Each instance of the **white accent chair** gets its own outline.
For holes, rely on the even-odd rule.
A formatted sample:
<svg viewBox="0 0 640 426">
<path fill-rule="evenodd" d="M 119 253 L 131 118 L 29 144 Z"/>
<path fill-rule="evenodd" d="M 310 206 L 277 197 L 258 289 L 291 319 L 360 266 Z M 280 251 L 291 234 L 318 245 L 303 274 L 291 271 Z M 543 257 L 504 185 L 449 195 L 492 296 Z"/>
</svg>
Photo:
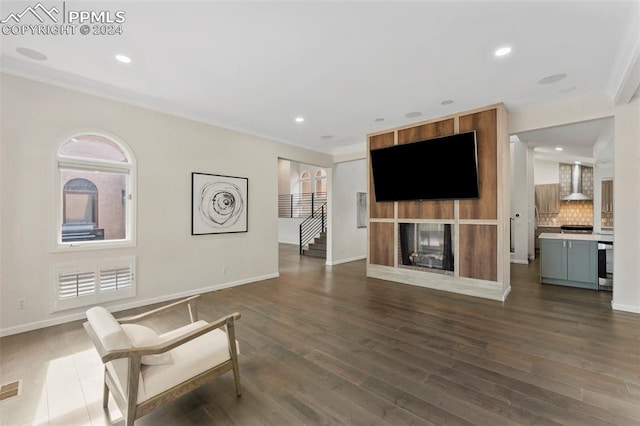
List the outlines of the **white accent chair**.
<svg viewBox="0 0 640 426">
<path fill-rule="evenodd" d="M 132 317 L 117 319 L 103 307 L 97 306 L 86 311 L 87 322 L 83 324 L 105 366 L 104 375 L 103 408 L 107 408 L 110 391 L 123 415 L 126 426 L 133 425 L 136 419 L 204 384 L 229 370 L 233 370 L 237 396 L 241 395 L 238 360 L 239 346 L 235 338 L 234 321 L 241 317 L 237 312 L 212 322 L 198 321 L 195 302 L 201 296 L 197 295 Z M 152 329 L 134 323 L 180 307 L 184 305 L 188 307 L 191 323 L 180 328 L 158 335 Z"/>
</svg>

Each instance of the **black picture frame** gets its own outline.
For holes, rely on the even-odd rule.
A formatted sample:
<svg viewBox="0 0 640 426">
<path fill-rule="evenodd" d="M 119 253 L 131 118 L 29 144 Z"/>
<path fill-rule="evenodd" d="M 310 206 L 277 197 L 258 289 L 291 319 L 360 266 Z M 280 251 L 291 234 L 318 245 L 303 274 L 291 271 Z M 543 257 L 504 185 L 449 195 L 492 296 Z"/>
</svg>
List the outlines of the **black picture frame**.
<svg viewBox="0 0 640 426">
<path fill-rule="evenodd" d="M 191 228 L 191 235 L 223 234 L 248 232 L 248 178 L 205 173 L 192 172 Z"/>
</svg>

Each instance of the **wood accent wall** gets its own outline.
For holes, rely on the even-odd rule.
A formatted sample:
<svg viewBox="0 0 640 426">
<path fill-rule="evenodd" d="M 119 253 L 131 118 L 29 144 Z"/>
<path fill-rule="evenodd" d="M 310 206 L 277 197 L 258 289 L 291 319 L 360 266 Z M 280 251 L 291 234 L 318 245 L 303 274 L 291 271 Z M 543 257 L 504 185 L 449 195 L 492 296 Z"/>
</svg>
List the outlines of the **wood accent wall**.
<svg viewBox="0 0 640 426">
<path fill-rule="evenodd" d="M 374 264 L 394 267 L 394 223 L 384 222 L 370 222 L 370 254 L 369 263 Z"/>
<path fill-rule="evenodd" d="M 460 248 L 460 265 L 459 276 L 480 279 L 491 281 L 497 281 L 497 271 L 498 263 L 496 247 L 497 247 L 497 226 L 489 225 L 461 224 L 459 228 L 460 234 L 459 242 Z"/>
<path fill-rule="evenodd" d="M 398 202 L 398 217 L 405 219 L 454 219 L 454 200 L 440 200 L 438 201 L 404 201 Z M 454 118 L 449 119 L 400 130 L 398 132 L 398 144 L 410 143 L 431 138 L 450 135 L 454 134 Z"/>
<path fill-rule="evenodd" d="M 379 202 L 375 201 L 375 195 L 373 191 L 374 186 L 373 183 L 373 175 L 371 170 L 370 159 L 369 160 L 369 188 L 371 188 L 369 199 L 370 210 L 369 210 L 370 218 L 394 218 L 394 202 Z M 387 133 L 369 137 L 369 149 L 374 149 L 386 147 L 394 145 L 394 132 Z"/>
<path fill-rule="evenodd" d="M 488 110 L 459 117 L 459 132 L 476 130 L 479 172 L 479 199 L 460 201 L 460 219 L 497 219 L 497 174 L 497 126 L 497 109 Z"/>
<path fill-rule="evenodd" d="M 468 279 L 474 279 L 484 282 L 477 290 L 467 294 L 491 294 L 486 297 L 498 299 L 508 294 L 509 278 L 508 228 L 509 204 L 509 163 L 508 114 L 502 103 L 386 131 L 382 133 L 369 135 L 368 142 L 369 149 L 373 149 L 408 143 L 475 130 L 477 143 L 480 197 L 472 200 L 453 200 L 376 202 L 370 163 L 369 168 L 369 246 L 368 273 L 380 278 L 429 287 L 464 292 L 468 291 L 470 284 Z M 394 259 L 394 247 L 398 246 L 398 225 L 403 222 L 422 223 L 452 223 L 456 263 L 452 279 L 443 287 L 442 275 L 413 268 L 409 269 L 398 267 Z"/>
</svg>

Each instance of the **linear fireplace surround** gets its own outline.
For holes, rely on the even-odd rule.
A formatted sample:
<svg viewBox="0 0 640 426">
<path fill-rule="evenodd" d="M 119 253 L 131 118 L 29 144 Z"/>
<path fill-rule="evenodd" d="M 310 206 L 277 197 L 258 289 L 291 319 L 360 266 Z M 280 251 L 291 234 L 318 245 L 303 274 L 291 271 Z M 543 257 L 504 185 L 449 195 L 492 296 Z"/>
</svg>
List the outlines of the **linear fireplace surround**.
<svg viewBox="0 0 640 426">
<path fill-rule="evenodd" d="M 398 231 L 399 235 L 399 267 L 408 268 L 418 270 L 423 269 L 426 271 L 447 273 L 452 274 L 454 270 L 454 260 L 452 242 L 452 228 L 451 224 L 428 223 L 400 223 Z"/>
</svg>

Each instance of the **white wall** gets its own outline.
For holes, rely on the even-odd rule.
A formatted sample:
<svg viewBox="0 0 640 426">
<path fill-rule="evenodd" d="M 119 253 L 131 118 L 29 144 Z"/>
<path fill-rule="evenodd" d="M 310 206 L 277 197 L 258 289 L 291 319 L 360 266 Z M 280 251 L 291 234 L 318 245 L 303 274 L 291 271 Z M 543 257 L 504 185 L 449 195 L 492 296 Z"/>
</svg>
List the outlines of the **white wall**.
<svg viewBox="0 0 640 426">
<path fill-rule="evenodd" d="M 640 313 L 640 190 L 640 132 L 640 97 L 636 96 L 628 105 L 616 107 L 615 116 L 614 165 L 614 276 L 612 307 L 617 309 Z"/>
<path fill-rule="evenodd" d="M 137 255 L 137 297 L 106 305 L 113 310 L 148 304 L 202 291 L 264 279 L 278 275 L 278 229 L 277 206 L 279 156 L 330 167 L 333 159 L 328 155 L 270 141 L 256 137 L 8 75 L 3 73 L 0 79 L 2 120 L 1 132 L 0 243 L 0 334 L 10 334 L 83 317 L 84 308 L 51 314 L 49 298 L 51 265 L 59 262 L 130 255 Z M 132 148 L 138 163 L 137 247 L 124 249 L 106 249 L 67 253 L 52 253 L 54 202 L 54 155 L 62 136 L 76 129 L 102 130 L 118 136 Z M 190 236 L 191 172 L 204 172 L 249 178 L 248 233 Z M 26 309 L 17 311 L 17 299 L 26 298 Z"/>
<path fill-rule="evenodd" d="M 535 162 L 535 155 L 534 148 L 529 146 L 527 149 L 527 188 L 529 189 L 528 204 L 529 219 L 528 232 L 528 256 L 529 260 L 535 260 L 535 231 L 536 223 L 535 200 L 534 174 Z"/>
<path fill-rule="evenodd" d="M 278 223 L 278 242 L 282 243 L 299 245 L 299 225 L 306 219 L 302 218 L 279 218 Z"/>
<path fill-rule="evenodd" d="M 287 194 L 291 193 L 291 185 L 290 181 L 291 177 L 291 162 L 287 160 L 282 159 L 278 159 L 278 194 Z"/>
<path fill-rule="evenodd" d="M 331 198 L 332 203 L 330 208 L 331 218 L 329 231 L 331 235 L 331 256 L 327 258 L 327 264 L 337 264 L 366 258 L 367 252 L 367 228 L 357 228 L 357 192 L 367 192 L 367 164 L 365 159 L 336 163 L 332 169 Z"/>
<path fill-rule="evenodd" d="M 536 159 L 534 162 L 534 185 L 547 184 L 555 184 L 559 183 L 559 162 L 544 160 Z"/>
<path fill-rule="evenodd" d="M 513 240 L 514 251 L 511 255 L 511 263 L 528 264 L 529 244 L 529 228 L 530 224 L 529 217 L 529 198 L 531 195 L 531 189 L 528 184 L 528 170 L 527 166 L 528 156 L 528 146 L 526 142 L 516 141 L 510 143 L 511 166 L 511 210 L 510 215 L 512 228 L 511 233 Z"/>
</svg>

